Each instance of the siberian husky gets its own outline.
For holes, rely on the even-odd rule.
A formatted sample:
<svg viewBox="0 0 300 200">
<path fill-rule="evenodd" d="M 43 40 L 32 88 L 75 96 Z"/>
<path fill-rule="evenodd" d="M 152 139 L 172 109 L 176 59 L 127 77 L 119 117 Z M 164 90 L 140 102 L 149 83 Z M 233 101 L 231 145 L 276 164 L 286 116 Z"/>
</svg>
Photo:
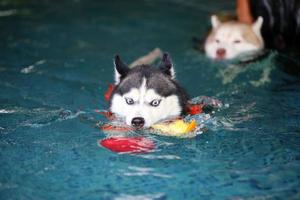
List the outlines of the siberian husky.
<svg viewBox="0 0 300 200">
<path fill-rule="evenodd" d="M 220 22 L 217 16 L 213 15 L 211 18 L 212 30 L 205 42 L 205 51 L 207 56 L 213 59 L 221 60 L 228 59 L 232 59 L 244 54 L 250 53 L 251 54 L 258 52 L 264 48 L 264 43 L 263 39 L 261 35 L 261 29 L 263 21 L 263 17 L 258 17 L 258 19 L 251 25 L 246 24 L 234 21 L 224 22 Z"/>
<path fill-rule="evenodd" d="M 168 53 L 164 53 L 160 64 L 157 68 L 149 65 L 138 65 L 132 68 L 123 63 L 117 54 L 114 59 L 115 71 L 115 88 L 112 93 L 110 101 L 110 111 L 118 116 L 123 117 L 128 125 L 138 128 L 149 127 L 156 122 L 183 114 L 186 110 L 186 105 L 188 100 L 188 96 L 184 89 L 176 82 L 174 68 L 172 62 Z"/>
</svg>

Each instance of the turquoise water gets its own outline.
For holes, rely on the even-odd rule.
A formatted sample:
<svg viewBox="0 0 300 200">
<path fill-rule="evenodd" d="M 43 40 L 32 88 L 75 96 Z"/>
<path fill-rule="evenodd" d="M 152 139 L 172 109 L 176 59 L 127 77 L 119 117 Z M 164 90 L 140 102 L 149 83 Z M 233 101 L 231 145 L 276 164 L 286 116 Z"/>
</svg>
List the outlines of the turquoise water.
<svg viewBox="0 0 300 200">
<path fill-rule="evenodd" d="M 297 76 L 285 73 L 282 68 L 290 67 L 295 63 L 277 61 L 281 54 L 273 51 L 258 61 L 243 65 L 226 63 L 215 63 L 193 49 L 191 40 L 193 36 L 204 35 L 209 25 L 209 15 L 212 11 L 234 9 L 234 2 L 224 1 L 125 1 L 75 1 L 65 0 L 55 4 L 48 1 L 15 1 L 1 0 L 0 5 L 0 35 L 1 39 L 0 70 L 0 199 L 300 199 L 300 80 Z M 107 108 L 107 104 L 103 99 L 103 94 L 113 79 L 112 56 L 118 52 L 128 64 L 138 57 L 147 53 L 156 47 L 171 53 L 174 62 L 178 79 L 192 97 L 204 95 L 219 99 L 226 105 L 213 115 L 214 123 L 209 126 L 207 131 L 190 139 L 182 139 L 153 135 L 145 136 L 155 141 L 157 148 L 153 153 L 133 155 L 116 154 L 98 146 L 97 141 L 107 137 L 106 133 L 101 132 L 97 124 L 106 120 L 94 110 Z"/>
</svg>

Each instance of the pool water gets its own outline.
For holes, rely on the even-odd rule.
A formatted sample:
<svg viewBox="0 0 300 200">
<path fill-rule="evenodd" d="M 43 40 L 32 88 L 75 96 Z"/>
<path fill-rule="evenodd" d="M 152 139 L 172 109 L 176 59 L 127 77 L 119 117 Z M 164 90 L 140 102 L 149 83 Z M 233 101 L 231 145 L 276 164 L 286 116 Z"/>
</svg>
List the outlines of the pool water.
<svg viewBox="0 0 300 200">
<path fill-rule="evenodd" d="M 214 62 L 206 58 L 204 54 L 193 49 L 192 37 L 204 35 L 209 27 L 209 14 L 215 11 L 234 9 L 234 1 L 217 0 L 213 1 L 196 0 L 192 1 L 113 1 L 66 0 L 55 3 L 51 1 L 38 1 L 0 0 L 0 7 L 0 138 L 0 199 L 263 199 L 300 199 L 300 78 L 294 74 L 288 74 L 283 69 L 298 62 L 279 62 L 280 53 L 273 51 L 260 60 L 245 64 L 221 62 Z M 214 123 L 210 124 L 207 131 L 194 137 L 185 139 L 155 135 L 143 135 L 156 143 L 156 151 L 145 154 L 118 154 L 98 146 L 98 141 L 107 137 L 98 127 L 98 123 L 105 123 L 106 119 L 95 111 L 109 108 L 102 95 L 113 80 L 113 55 L 118 52 L 127 64 L 157 47 L 169 52 L 175 65 L 177 78 L 192 97 L 204 95 L 218 99 L 227 105 L 213 114 Z"/>
</svg>

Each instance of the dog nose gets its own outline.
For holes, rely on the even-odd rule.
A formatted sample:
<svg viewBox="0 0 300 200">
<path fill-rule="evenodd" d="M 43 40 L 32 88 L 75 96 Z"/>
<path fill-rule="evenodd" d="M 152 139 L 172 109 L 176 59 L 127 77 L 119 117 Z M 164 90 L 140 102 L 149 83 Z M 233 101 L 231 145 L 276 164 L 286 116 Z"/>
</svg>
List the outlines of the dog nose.
<svg viewBox="0 0 300 200">
<path fill-rule="evenodd" d="M 144 118 L 140 117 L 136 117 L 132 119 L 131 123 L 133 127 L 140 128 L 144 126 L 145 122 Z"/>
<path fill-rule="evenodd" d="M 218 58 L 224 58 L 226 53 L 226 50 L 223 48 L 219 48 L 221 49 L 217 49 L 216 54 Z"/>
</svg>

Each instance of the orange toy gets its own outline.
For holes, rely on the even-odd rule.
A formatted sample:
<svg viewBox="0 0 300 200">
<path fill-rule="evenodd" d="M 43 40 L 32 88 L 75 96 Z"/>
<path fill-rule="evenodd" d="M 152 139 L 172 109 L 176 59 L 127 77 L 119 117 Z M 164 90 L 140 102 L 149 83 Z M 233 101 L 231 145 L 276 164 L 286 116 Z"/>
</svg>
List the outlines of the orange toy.
<svg viewBox="0 0 300 200">
<path fill-rule="evenodd" d="M 194 119 L 190 122 L 186 122 L 181 119 L 178 119 L 174 121 L 169 123 L 160 123 L 152 125 L 152 127 L 153 129 L 161 132 L 162 134 L 170 136 L 182 136 L 195 130 L 197 125 L 195 120 Z"/>
</svg>

